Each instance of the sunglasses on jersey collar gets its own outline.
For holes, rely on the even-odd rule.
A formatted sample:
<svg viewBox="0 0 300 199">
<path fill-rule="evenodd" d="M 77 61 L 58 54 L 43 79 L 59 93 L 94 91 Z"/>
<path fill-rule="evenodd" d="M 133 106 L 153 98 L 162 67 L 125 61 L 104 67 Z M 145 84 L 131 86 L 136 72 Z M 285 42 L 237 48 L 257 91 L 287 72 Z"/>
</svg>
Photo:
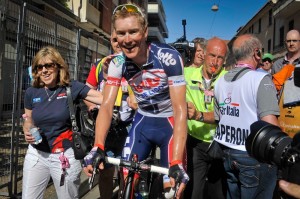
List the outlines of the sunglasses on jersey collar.
<svg viewBox="0 0 300 199">
<path fill-rule="evenodd" d="M 48 70 L 53 70 L 56 66 L 57 64 L 53 62 L 49 63 L 47 63 L 42 65 L 42 64 L 35 65 L 37 66 L 35 67 L 37 70 L 38 71 L 42 71 L 44 67 Z"/>
<path fill-rule="evenodd" d="M 143 17 L 145 17 L 143 12 L 142 12 L 140 8 L 132 4 L 122 4 L 124 5 L 120 5 L 115 8 L 113 12 L 113 14 L 114 16 L 117 11 L 125 10 L 130 13 L 138 13 Z"/>
</svg>

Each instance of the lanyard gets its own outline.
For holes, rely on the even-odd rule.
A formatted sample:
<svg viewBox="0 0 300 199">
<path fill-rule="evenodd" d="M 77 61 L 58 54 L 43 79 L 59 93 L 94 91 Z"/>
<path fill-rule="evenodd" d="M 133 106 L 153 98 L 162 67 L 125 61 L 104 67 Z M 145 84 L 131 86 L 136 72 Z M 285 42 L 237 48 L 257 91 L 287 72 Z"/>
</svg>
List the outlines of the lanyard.
<svg viewBox="0 0 300 199">
<path fill-rule="evenodd" d="M 60 186 L 63 186 L 65 181 L 66 169 L 69 168 L 70 168 L 69 160 L 68 159 L 64 154 L 64 153 L 63 151 L 60 155 L 59 159 L 61 163 L 62 172 L 60 182 Z"/>
</svg>

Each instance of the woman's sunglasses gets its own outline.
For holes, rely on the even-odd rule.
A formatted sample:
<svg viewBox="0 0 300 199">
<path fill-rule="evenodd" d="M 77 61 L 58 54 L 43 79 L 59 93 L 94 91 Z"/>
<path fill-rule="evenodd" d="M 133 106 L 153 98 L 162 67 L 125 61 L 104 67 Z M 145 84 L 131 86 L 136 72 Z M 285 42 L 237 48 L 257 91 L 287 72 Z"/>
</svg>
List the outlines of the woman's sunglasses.
<svg viewBox="0 0 300 199">
<path fill-rule="evenodd" d="M 53 63 L 47 63 L 43 65 L 42 64 L 36 65 L 37 72 L 38 71 L 42 71 L 44 67 L 48 70 L 53 70 L 55 68 L 57 64 L 52 62 Z"/>
<path fill-rule="evenodd" d="M 115 8 L 113 12 L 113 14 L 114 16 L 116 12 L 121 10 L 125 10 L 130 13 L 138 13 L 143 17 L 145 17 L 143 13 L 140 9 L 140 8 L 132 4 L 122 4 L 124 5 L 120 5 Z"/>
</svg>

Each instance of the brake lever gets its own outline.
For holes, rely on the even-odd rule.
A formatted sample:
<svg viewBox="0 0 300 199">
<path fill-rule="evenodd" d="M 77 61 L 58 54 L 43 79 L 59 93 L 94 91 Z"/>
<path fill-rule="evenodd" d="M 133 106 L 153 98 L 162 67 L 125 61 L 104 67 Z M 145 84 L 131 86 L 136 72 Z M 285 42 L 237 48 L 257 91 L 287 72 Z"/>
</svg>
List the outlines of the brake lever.
<svg viewBox="0 0 300 199">
<path fill-rule="evenodd" d="M 93 172 L 91 177 L 89 177 L 89 189 L 91 190 L 93 186 L 94 181 L 96 173 L 96 168 L 93 168 Z"/>
<path fill-rule="evenodd" d="M 180 181 L 178 175 L 177 178 L 175 180 L 175 185 L 174 190 L 175 188 L 174 193 L 174 198 L 176 198 L 177 197 L 177 193 L 179 189 L 181 183 L 181 179 Z"/>
<path fill-rule="evenodd" d="M 90 191 L 92 189 L 95 177 L 96 174 L 99 167 L 100 162 L 100 158 L 99 156 L 95 158 L 93 166 L 93 170 L 92 175 L 89 179 L 89 187 Z"/>
<path fill-rule="evenodd" d="M 179 189 L 180 183 L 181 182 L 176 182 L 176 184 L 174 194 L 174 198 L 178 197 L 177 196 L 177 193 Z"/>
</svg>

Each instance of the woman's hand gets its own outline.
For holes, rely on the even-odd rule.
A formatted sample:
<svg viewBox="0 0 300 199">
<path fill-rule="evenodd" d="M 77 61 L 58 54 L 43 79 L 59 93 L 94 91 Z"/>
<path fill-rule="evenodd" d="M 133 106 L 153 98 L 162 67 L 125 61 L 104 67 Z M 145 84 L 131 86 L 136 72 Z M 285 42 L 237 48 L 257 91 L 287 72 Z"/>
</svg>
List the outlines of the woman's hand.
<svg viewBox="0 0 300 199">
<path fill-rule="evenodd" d="M 35 141 L 35 139 L 29 131 L 24 131 L 24 133 L 25 141 L 30 144 L 33 144 Z"/>
</svg>

